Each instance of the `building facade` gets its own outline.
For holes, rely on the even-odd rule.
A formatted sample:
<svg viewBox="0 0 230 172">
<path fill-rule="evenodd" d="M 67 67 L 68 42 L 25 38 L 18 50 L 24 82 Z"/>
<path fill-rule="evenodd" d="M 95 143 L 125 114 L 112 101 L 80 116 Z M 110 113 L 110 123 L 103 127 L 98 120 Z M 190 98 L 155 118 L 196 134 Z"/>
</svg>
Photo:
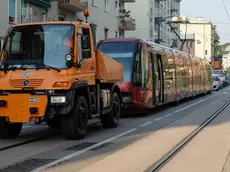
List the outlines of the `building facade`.
<svg viewBox="0 0 230 172">
<path fill-rule="evenodd" d="M 185 38 L 185 36 L 186 35 L 182 34 L 180 36 L 183 42 L 181 51 L 182 51 L 184 52 L 195 56 L 195 43 L 196 45 L 195 38 L 195 34 L 190 34 L 192 35 L 187 34 Z"/>
<path fill-rule="evenodd" d="M 136 1 L 135 3 L 131 4 L 125 4 L 126 9 L 131 11 L 132 18 L 133 17 L 136 21 L 136 29 L 133 31 L 124 32 L 127 37 L 137 37 L 149 40 L 155 42 L 159 43 L 168 47 L 176 48 L 180 48 L 180 43 L 179 38 L 176 36 L 175 31 L 179 36 L 180 32 L 179 25 L 177 24 L 169 23 L 172 19 L 172 17 L 179 17 L 180 15 L 180 4 L 181 0 L 144 0 L 140 1 Z M 140 12 L 140 7 L 142 8 L 142 12 Z"/>
<path fill-rule="evenodd" d="M 224 55 L 222 63 L 222 65 L 225 71 L 226 70 L 229 68 L 230 68 L 230 54 L 226 54 L 228 55 Z"/>
<path fill-rule="evenodd" d="M 213 33 L 214 35 L 213 24 L 210 22 L 206 22 L 201 18 L 194 19 L 190 18 L 188 24 L 180 24 L 181 35 L 182 34 L 190 35 L 193 34 L 195 35 L 195 55 L 201 58 L 204 58 L 210 61 L 211 63 L 211 61 L 214 56 L 214 50 L 213 48 L 214 44 L 214 40 Z"/>
<path fill-rule="evenodd" d="M 96 36 L 95 37 L 96 41 L 103 39 L 118 37 L 125 37 L 125 30 L 135 30 L 135 21 L 130 16 L 126 14 L 126 10 L 124 8 L 124 3 L 134 3 L 136 0 L 5 0 L 0 2 L 0 9 L 1 13 L 0 20 L 1 23 L 0 28 L 0 37 L 3 37 L 8 27 L 15 24 L 32 22 L 51 21 L 85 21 L 85 18 L 83 14 L 84 9 L 88 8 L 90 12 L 90 16 L 88 18 L 88 23 L 93 24 Z"/>
</svg>

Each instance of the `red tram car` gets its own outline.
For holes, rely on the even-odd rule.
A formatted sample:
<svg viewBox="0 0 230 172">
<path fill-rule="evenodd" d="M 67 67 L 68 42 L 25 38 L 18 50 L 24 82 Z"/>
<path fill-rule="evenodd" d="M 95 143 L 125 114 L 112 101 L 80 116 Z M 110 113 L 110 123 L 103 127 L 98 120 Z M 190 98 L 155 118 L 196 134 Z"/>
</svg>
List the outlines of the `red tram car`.
<svg viewBox="0 0 230 172">
<path fill-rule="evenodd" d="M 212 89 L 212 69 L 209 61 L 172 49 L 142 39 L 130 38 L 115 38 L 113 39 L 101 40 L 96 47 L 106 54 L 123 64 L 124 70 L 124 82 L 119 83 L 120 88 L 123 95 L 124 108 L 138 112 L 147 110 L 147 109 L 172 102 L 178 102 L 183 99 L 195 96 L 201 94 L 211 93 Z"/>
</svg>

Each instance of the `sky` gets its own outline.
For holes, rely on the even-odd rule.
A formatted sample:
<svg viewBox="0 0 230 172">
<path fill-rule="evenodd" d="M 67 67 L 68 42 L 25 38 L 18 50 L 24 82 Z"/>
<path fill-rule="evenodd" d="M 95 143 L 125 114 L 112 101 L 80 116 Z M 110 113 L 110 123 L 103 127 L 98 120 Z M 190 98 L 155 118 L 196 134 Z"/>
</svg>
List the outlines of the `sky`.
<svg viewBox="0 0 230 172">
<path fill-rule="evenodd" d="M 181 16 L 186 15 L 193 18 L 199 17 L 203 17 L 204 21 L 208 21 L 211 16 L 211 20 L 214 25 L 217 25 L 217 29 L 220 36 L 220 43 L 222 44 L 228 42 L 230 42 L 230 19 L 229 19 L 224 7 L 222 0 L 182 0 L 181 5 Z M 227 10 L 230 16 L 230 0 L 224 0 Z"/>
</svg>

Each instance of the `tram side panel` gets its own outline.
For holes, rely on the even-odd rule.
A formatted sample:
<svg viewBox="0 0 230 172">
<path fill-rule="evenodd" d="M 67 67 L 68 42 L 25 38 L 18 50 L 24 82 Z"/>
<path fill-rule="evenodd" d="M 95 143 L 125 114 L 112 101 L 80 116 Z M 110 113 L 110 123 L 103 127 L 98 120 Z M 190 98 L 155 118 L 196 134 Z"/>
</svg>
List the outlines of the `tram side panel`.
<svg viewBox="0 0 230 172">
<path fill-rule="evenodd" d="M 186 96 L 187 98 L 192 96 L 193 94 L 192 95 L 193 91 L 193 88 L 192 83 L 193 85 L 192 74 L 192 69 L 190 57 L 186 56 L 184 56 L 185 60 L 185 63 L 184 63 L 186 70 L 185 69 L 186 73 L 186 93 L 187 91 Z"/>
<path fill-rule="evenodd" d="M 163 58 L 163 62 L 164 78 L 164 83 L 166 92 L 165 99 L 165 103 L 169 103 L 175 101 L 176 99 L 176 78 L 175 61 L 175 57 L 172 53 L 168 52 L 169 53 L 164 54 Z"/>
</svg>

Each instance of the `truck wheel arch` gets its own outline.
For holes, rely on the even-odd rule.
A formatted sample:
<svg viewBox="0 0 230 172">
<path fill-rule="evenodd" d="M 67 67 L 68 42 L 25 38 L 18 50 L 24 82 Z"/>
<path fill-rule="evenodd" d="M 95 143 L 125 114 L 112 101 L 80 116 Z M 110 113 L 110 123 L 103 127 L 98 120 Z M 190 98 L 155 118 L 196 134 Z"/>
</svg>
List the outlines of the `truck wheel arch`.
<svg viewBox="0 0 230 172">
<path fill-rule="evenodd" d="M 79 82 L 74 82 L 71 87 L 72 91 L 73 89 L 75 93 L 74 94 L 74 101 L 72 101 L 72 108 L 74 105 L 76 95 L 77 96 L 85 96 L 86 100 L 87 100 L 88 106 L 89 107 L 91 107 L 92 103 L 91 101 L 89 87 L 88 88 L 88 83 L 83 81 Z M 90 117 L 92 113 L 92 109 L 90 108 L 89 109 L 89 117 Z"/>
<path fill-rule="evenodd" d="M 112 95 L 115 91 L 118 95 L 120 99 L 121 104 L 123 104 L 123 98 L 121 93 L 120 90 L 119 86 L 116 84 L 114 84 L 111 89 L 111 97 Z"/>
</svg>

